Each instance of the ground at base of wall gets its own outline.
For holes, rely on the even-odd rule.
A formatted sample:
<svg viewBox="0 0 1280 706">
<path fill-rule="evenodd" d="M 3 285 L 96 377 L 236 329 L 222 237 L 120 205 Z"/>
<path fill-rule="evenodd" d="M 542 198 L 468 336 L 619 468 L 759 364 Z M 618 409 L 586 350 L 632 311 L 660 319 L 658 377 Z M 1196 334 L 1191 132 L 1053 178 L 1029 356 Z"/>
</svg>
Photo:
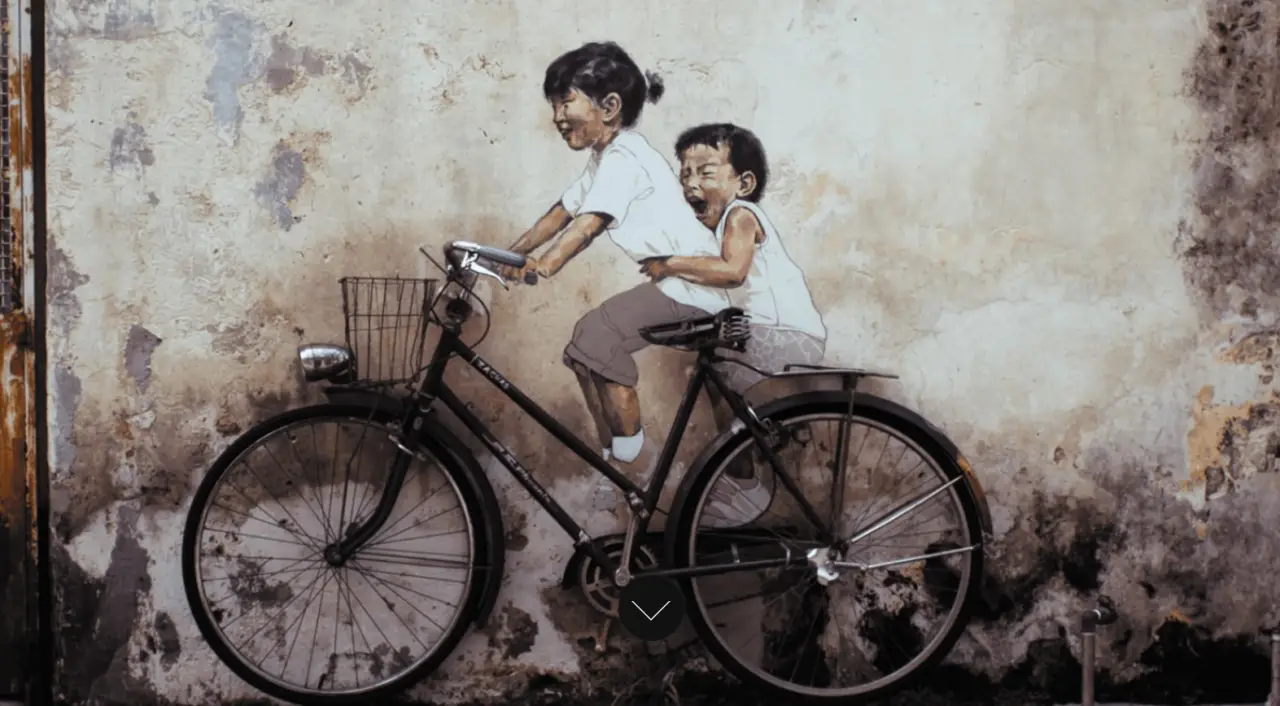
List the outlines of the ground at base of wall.
<svg viewBox="0 0 1280 706">
<path fill-rule="evenodd" d="M 537 689 L 518 699 L 505 701 L 504 706 L 801 706 L 801 702 L 779 702 L 724 685 L 707 683 L 699 686 L 687 685 L 679 693 L 678 700 L 673 700 L 660 693 L 631 694 L 624 699 L 615 694 L 591 698 L 571 696 L 557 689 Z M 915 691 L 901 694 L 888 701 L 873 706 L 1079 706 L 1075 703 L 1064 704 L 1047 698 L 1042 694 L 1023 692 L 1000 692 L 969 696 L 943 692 Z M 1181 706 L 1257 706 L 1262 701 L 1228 705 L 1189 701 L 1175 702 L 1165 701 L 1139 704 L 1103 702 L 1096 706 L 1161 706 L 1175 703 Z M 215 706 L 278 706 L 278 702 L 263 700 L 228 701 Z M 126 706 L 118 702 L 95 701 L 92 705 L 58 702 L 56 706 Z M 398 706 L 437 706 L 431 702 L 406 701 L 393 702 Z M 451 706 L 493 706 L 491 702 L 469 704 L 455 704 Z M 10 706 L 9 702 L 0 702 L 0 706 Z M 22 706 L 15 702 L 11 706 Z"/>
<path fill-rule="evenodd" d="M 659 687 L 660 677 L 642 687 L 639 683 L 630 690 L 585 694 L 581 683 L 567 682 L 554 675 L 535 675 L 521 691 L 503 697 L 459 704 L 401 697 L 388 702 L 371 702 L 369 706 L 482 706 L 674 706 L 804 706 L 802 701 L 777 700 L 715 672 L 688 671 L 675 678 L 676 698 L 672 699 Z M 1078 706 L 1080 702 L 1079 665 L 1056 674 L 1050 690 L 994 684 L 951 666 L 939 667 L 921 687 L 866 706 Z M 1165 671 L 1119 687 L 1107 684 L 1106 674 L 1101 674 L 1096 693 L 1098 706 L 1257 706 L 1266 702 L 1270 681 L 1266 673 L 1251 673 L 1227 692 L 1221 684 L 1204 682 L 1203 677 L 1187 680 Z M 64 700 L 55 700 L 56 706 L 180 706 L 164 700 L 135 699 L 124 701 L 95 699 L 74 704 Z M 282 703 L 260 698 L 207 703 L 199 706 L 278 706 Z"/>
</svg>

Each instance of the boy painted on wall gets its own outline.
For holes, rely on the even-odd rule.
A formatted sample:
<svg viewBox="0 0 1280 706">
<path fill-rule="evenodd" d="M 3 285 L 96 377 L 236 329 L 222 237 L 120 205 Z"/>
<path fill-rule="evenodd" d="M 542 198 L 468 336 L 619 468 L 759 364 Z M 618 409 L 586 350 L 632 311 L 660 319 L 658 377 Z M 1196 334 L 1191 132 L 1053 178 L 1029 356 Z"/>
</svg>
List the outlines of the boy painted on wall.
<svg viewBox="0 0 1280 706">
<path fill-rule="evenodd" d="M 827 332 L 801 270 L 787 252 L 776 228 L 759 204 L 769 177 L 764 146 L 750 130 L 731 124 L 703 124 L 685 131 L 674 146 L 680 162 L 680 178 L 685 198 L 704 227 L 714 233 L 719 249 L 715 255 L 673 257 L 651 260 L 641 269 L 654 283 L 676 278 L 692 283 L 726 289 L 732 305 L 749 314 L 751 335 L 744 354 L 722 351 L 723 357 L 736 357 L 764 372 L 780 372 L 787 363 L 818 364 L 823 360 Z M 709 512 L 714 512 L 716 525 L 739 525 L 755 520 L 768 509 L 774 489 L 772 479 L 764 481 L 753 463 L 732 464 L 715 490 Z M 731 363 L 721 368 L 732 388 L 741 393 L 763 378 L 753 370 Z M 732 413 L 719 400 L 715 405 L 717 420 L 722 427 L 732 421 Z"/>
</svg>

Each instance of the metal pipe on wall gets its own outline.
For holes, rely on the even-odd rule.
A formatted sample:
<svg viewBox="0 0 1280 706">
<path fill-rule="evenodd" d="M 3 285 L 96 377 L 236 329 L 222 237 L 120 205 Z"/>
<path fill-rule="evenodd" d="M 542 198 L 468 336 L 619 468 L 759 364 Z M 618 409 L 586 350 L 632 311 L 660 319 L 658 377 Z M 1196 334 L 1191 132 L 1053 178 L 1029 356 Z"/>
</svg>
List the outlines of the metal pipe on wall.
<svg viewBox="0 0 1280 706">
<path fill-rule="evenodd" d="M 1267 704 L 1270 706 L 1280 706 L 1280 627 L 1270 632 L 1271 658 L 1271 688 Z"/>
<path fill-rule="evenodd" d="M 1082 706 L 1095 706 L 1095 694 L 1096 631 L 1098 626 L 1111 624 L 1117 620 L 1118 616 L 1114 603 L 1109 597 L 1102 595 L 1098 599 L 1097 606 L 1083 614 L 1081 621 L 1082 653 Z"/>
</svg>

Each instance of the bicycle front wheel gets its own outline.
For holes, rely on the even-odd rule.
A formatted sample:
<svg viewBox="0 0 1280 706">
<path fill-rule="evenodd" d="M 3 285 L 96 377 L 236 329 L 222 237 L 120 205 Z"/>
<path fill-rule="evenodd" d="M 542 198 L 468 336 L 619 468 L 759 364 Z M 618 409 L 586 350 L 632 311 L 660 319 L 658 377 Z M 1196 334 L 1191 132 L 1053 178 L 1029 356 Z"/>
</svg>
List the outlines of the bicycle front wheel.
<svg viewBox="0 0 1280 706">
<path fill-rule="evenodd" d="M 416 459 L 400 449 L 391 437 L 395 416 L 360 405 L 323 404 L 286 412 L 251 429 L 219 456 L 199 487 L 188 515 L 182 550 L 184 586 L 194 617 L 209 646 L 238 676 L 262 692 L 293 703 L 320 706 L 369 702 L 407 688 L 439 666 L 464 635 L 473 619 L 483 582 L 476 565 L 478 502 L 460 479 L 463 471 L 449 454 L 428 445 Z M 377 533 L 349 559 L 337 563 L 325 550 L 373 515 L 394 462 L 411 464 L 390 515 Z"/>
<path fill-rule="evenodd" d="M 858 404 L 839 393 L 808 393 L 780 403 L 764 420 L 771 433 L 771 447 L 793 484 L 777 478 L 747 429 L 739 427 L 702 466 L 693 469 L 674 531 L 676 565 L 698 567 L 757 561 L 757 568 L 686 579 L 692 624 L 713 656 L 738 679 L 773 696 L 828 706 L 865 703 L 895 693 L 946 656 L 966 626 L 970 601 L 981 580 L 983 558 L 979 511 L 964 484 L 962 472 L 927 432 L 881 405 Z M 760 569 L 760 560 L 785 558 L 790 565 Z M 823 540 L 823 527 L 835 536 Z"/>
</svg>

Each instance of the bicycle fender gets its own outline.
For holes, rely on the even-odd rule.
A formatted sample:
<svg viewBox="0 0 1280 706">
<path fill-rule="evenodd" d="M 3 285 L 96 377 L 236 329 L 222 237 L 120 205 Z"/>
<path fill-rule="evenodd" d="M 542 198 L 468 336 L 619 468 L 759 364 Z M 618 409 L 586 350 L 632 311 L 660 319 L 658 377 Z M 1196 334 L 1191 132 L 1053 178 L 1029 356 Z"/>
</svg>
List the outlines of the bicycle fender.
<svg viewBox="0 0 1280 706">
<path fill-rule="evenodd" d="M 481 504 L 485 551 L 479 558 L 489 569 L 484 572 L 484 581 L 476 609 L 475 626 L 484 628 L 496 604 L 503 580 L 505 557 L 505 530 L 503 526 L 501 509 L 491 485 L 474 455 L 456 434 L 440 421 L 436 413 L 428 412 L 418 436 L 432 439 L 445 449 L 464 470 L 463 479 Z M 404 400 L 377 391 L 338 387 L 328 387 L 323 391 L 333 401 L 364 405 L 401 414 L 405 411 Z"/>
<path fill-rule="evenodd" d="M 403 400 L 385 393 L 366 389 L 332 386 L 322 389 L 331 402 L 356 404 L 389 411 L 398 414 L 405 412 Z"/>
<path fill-rule="evenodd" d="M 863 393 L 858 393 L 858 402 L 898 416 L 924 430 L 955 463 L 965 477 L 965 484 L 978 511 L 981 529 L 986 538 L 990 539 L 994 535 L 992 519 L 986 495 L 971 465 L 958 448 L 941 429 L 925 418 L 912 410 L 889 400 L 876 396 Z"/>
<path fill-rule="evenodd" d="M 898 416 L 920 428 L 938 445 L 942 452 L 954 461 L 965 477 L 965 486 L 978 511 L 981 531 L 987 539 L 993 535 L 991 515 L 985 494 L 970 464 L 957 447 L 940 429 L 920 415 L 892 401 L 866 393 L 857 393 L 857 404 L 871 407 Z M 703 468 L 722 452 L 736 432 L 731 430 L 719 435 L 708 444 L 691 463 L 674 496 L 671 506 L 673 512 L 665 526 L 664 550 L 669 561 L 675 558 L 676 529 L 680 524 L 697 471 Z M 818 391 L 783 397 L 756 408 L 757 417 L 765 419 L 788 408 L 836 399 L 847 402 L 847 393 L 830 391 Z"/>
</svg>

